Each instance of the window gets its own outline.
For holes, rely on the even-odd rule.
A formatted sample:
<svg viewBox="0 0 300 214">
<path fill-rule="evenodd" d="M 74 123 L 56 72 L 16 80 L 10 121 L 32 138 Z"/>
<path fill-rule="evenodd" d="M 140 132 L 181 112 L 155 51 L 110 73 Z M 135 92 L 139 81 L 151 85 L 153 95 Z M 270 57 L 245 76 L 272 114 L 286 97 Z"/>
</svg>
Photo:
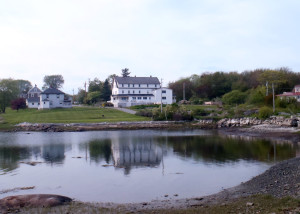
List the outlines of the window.
<svg viewBox="0 0 300 214">
<path fill-rule="evenodd" d="M 45 102 L 44 103 L 45 105 Z"/>
<path fill-rule="evenodd" d="M 40 105 L 40 103 L 37 104 Z"/>
<path fill-rule="evenodd" d="M 139 95 L 141 93 L 140 89 L 139 91 Z"/>
<path fill-rule="evenodd" d="M 162 93 L 166 93 L 166 90 L 162 90 Z"/>
<path fill-rule="evenodd" d="M 48 98 L 49 98 L 49 95 L 45 96 Z"/>
<path fill-rule="evenodd" d="M 130 94 L 130 90 L 128 90 L 128 94 Z"/>
<path fill-rule="evenodd" d="M 141 97 L 138 97 L 138 100 L 141 100 Z"/>
<path fill-rule="evenodd" d="M 162 97 L 163 100 L 166 100 L 166 97 Z"/>
<path fill-rule="evenodd" d="M 122 94 L 124 94 L 124 90 L 122 90 Z"/>
<path fill-rule="evenodd" d="M 147 88 L 149 86 L 147 83 Z"/>
<path fill-rule="evenodd" d="M 34 103 L 31 104 L 34 105 Z"/>
<path fill-rule="evenodd" d="M 136 100 L 136 97 L 132 97 L 133 100 Z"/>
<path fill-rule="evenodd" d="M 147 97 L 143 97 L 144 100 L 147 100 Z"/>
<path fill-rule="evenodd" d="M 133 91 L 133 95 L 135 93 L 134 89 Z"/>
<path fill-rule="evenodd" d="M 132 86 L 134 87 L 134 83 Z"/>
<path fill-rule="evenodd" d="M 155 85 L 155 89 L 157 87 L 156 83 Z"/>
<path fill-rule="evenodd" d="M 31 97 L 34 97 L 34 94 L 32 92 Z"/>
<path fill-rule="evenodd" d="M 140 87 L 141 87 L 140 83 L 139 86 Z"/>
<path fill-rule="evenodd" d="M 127 100 L 129 98 L 126 97 L 122 97 L 121 100 Z"/>
<path fill-rule="evenodd" d="M 59 94 L 57 94 L 57 98 L 59 98 Z"/>
<path fill-rule="evenodd" d="M 151 97 L 149 97 L 149 100 L 151 100 Z"/>
<path fill-rule="evenodd" d="M 124 84 L 122 84 L 122 87 L 124 87 Z"/>
</svg>

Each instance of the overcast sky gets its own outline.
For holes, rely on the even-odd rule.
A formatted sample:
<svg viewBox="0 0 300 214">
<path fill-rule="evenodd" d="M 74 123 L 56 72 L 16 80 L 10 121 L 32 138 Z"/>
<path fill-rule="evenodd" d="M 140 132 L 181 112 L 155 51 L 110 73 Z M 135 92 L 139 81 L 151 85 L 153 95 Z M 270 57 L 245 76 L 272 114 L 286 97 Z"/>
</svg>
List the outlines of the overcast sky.
<svg viewBox="0 0 300 214">
<path fill-rule="evenodd" d="M 44 75 L 62 74 L 65 80 L 63 91 L 69 93 L 83 86 L 85 81 L 96 77 L 103 81 L 111 74 L 121 75 L 121 68 L 129 68 L 132 76 L 155 76 L 163 79 L 164 85 L 179 78 L 210 71 L 241 71 L 259 68 L 276 68 L 284 66 L 298 72 L 300 71 L 300 0 L 294 0 L 84 0 L 0 0 L 0 78 L 26 79 L 42 88 Z"/>
</svg>

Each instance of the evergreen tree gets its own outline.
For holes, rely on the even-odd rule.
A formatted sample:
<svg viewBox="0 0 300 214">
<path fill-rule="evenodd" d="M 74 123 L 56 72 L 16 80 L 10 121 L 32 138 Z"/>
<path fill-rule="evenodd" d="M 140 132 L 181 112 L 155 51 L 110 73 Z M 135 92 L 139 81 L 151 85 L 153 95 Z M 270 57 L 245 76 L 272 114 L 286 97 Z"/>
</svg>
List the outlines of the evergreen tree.
<svg viewBox="0 0 300 214">
<path fill-rule="evenodd" d="M 102 92 L 102 98 L 104 101 L 108 101 L 110 100 L 111 92 L 111 88 L 109 82 L 109 81 L 110 80 L 106 79 L 103 85 Z"/>
<path fill-rule="evenodd" d="M 122 68 L 122 77 L 129 77 L 130 73 L 128 68 L 124 68 L 123 70 Z"/>
</svg>

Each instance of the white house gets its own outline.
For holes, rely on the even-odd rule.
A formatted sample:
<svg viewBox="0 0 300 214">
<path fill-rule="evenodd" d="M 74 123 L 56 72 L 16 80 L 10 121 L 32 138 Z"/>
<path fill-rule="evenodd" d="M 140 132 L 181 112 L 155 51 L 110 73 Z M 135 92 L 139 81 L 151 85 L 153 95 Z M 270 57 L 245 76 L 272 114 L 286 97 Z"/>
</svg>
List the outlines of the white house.
<svg viewBox="0 0 300 214">
<path fill-rule="evenodd" d="M 34 108 L 38 109 L 38 108 L 40 104 L 40 93 L 42 92 L 35 84 L 35 87 L 34 87 L 28 91 L 26 99 L 26 104 L 28 107 L 29 108 Z"/>
<path fill-rule="evenodd" d="M 40 94 L 40 104 L 38 108 L 39 109 L 43 109 L 62 108 L 71 108 L 72 106 L 72 102 L 71 98 L 67 97 L 63 92 L 57 89 L 53 88 L 48 88 Z"/>
<path fill-rule="evenodd" d="M 149 104 L 160 104 L 162 100 L 164 104 L 173 104 L 172 95 L 172 90 L 164 88 L 161 91 L 161 86 L 159 81 L 157 77 L 149 77 L 115 77 L 113 81 L 112 88 L 111 103 L 113 103 L 114 107 L 128 107 L 136 105 Z M 162 99 L 161 97 L 161 93 L 163 93 Z"/>
<path fill-rule="evenodd" d="M 173 104 L 171 103 L 175 102 L 173 98 L 173 90 L 168 88 L 162 87 L 162 88 L 154 90 L 153 93 L 153 94 L 155 98 L 155 100 L 154 104 L 161 104 L 159 103 L 166 104 Z"/>
</svg>

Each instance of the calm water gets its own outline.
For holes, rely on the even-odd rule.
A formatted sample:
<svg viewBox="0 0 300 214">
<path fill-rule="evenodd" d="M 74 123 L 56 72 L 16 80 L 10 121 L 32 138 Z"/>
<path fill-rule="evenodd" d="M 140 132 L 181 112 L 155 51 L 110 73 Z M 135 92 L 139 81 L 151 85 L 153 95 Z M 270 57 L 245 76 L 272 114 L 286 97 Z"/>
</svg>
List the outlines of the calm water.
<svg viewBox="0 0 300 214">
<path fill-rule="evenodd" d="M 286 143 L 276 143 L 264 140 L 246 140 L 218 135 L 217 132 L 207 131 L 161 131 L 139 130 L 137 131 L 111 131 L 64 133 L 41 133 L 37 132 L 25 133 L 0 133 L 0 198 L 11 195 L 41 193 L 60 194 L 84 201 L 115 202 L 136 202 L 149 201 L 155 199 L 165 199 L 164 195 L 168 194 L 170 198 L 181 198 L 208 195 L 239 184 L 265 171 L 275 162 L 297 156 L 298 145 Z M 36 186 L 31 190 L 21 190 L 4 193 L 9 188 Z M 27 162 L 40 162 L 33 166 Z M 173 196 L 178 193 L 178 197 Z"/>
</svg>

